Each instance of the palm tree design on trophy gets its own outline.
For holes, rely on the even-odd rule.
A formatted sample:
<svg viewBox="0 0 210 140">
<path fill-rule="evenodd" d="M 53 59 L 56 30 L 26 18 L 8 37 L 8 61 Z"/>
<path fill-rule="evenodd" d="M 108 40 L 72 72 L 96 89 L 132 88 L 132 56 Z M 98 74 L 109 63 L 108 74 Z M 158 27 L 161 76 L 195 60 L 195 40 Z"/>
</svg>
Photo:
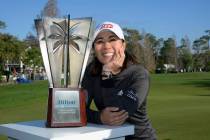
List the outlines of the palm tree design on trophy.
<svg viewBox="0 0 210 140">
<path fill-rule="evenodd" d="M 55 54 L 61 47 L 63 50 L 63 63 L 64 79 L 64 87 L 67 87 L 68 85 L 68 79 L 70 79 L 70 72 L 69 68 L 70 64 L 69 55 L 69 47 L 72 47 L 79 55 L 81 52 L 80 47 L 77 42 L 77 41 L 81 40 L 82 41 L 87 41 L 89 40 L 88 37 L 74 33 L 77 28 L 79 28 L 80 22 L 76 23 L 71 26 L 70 25 L 70 19 L 68 16 L 68 21 L 64 20 L 60 22 L 52 22 L 53 24 L 51 29 L 52 33 L 47 37 L 50 39 L 56 40 L 53 46 L 53 54 Z"/>
</svg>

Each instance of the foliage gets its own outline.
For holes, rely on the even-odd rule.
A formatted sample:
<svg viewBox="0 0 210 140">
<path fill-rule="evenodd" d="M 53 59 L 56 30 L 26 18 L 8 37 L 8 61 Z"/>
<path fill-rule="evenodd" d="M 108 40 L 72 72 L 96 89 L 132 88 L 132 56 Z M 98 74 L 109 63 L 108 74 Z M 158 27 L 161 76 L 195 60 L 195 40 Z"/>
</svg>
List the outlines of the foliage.
<svg viewBox="0 0 210 140">
<path fill-rule="evenodd" d="M 133 55 L 137 58 L 140 63 L 143 63 L 142 56 L 143 58 L 142 48 L 141 44 L 139 42 L 142 38 L 142 37 L 138 31 L 134 29 L 132 29 L 124 28 L 123 30 L 125 34 L 125 38 L 127 46 L 126 49 L 128 52 L 129 53 Z"/>
<path fill-rule="evenodd" d="M 206 65 L 206 71 L 210 71 L 210 61 L 208 61 Z"/>
<path fill-rule="evenodd" d="M 142 32 L 141 33 L 135 29 L 124 28 L 123 30 L 125 35 L 126 44 L 127 44 L 126 50 L 135 57 L 142 64 L 151 72 L 157 71 L 164 72 L 165 68 L 164 64 L 171 64 L 175 66 L 175 71 L 183 69 L 187 71 L 209 71 L 210 53 L 210 30 L 206 30 L 204 35 L 197 39 L 193 41 L 191 46 L 190 41 L 187 36 L 181 39 L 181 45 L 177 46 L 175 38 L 169 38 L 165 40 L 162 38 L 158 38 L 154 35 L 150 33 Z M 39 44 L 37 38 L 33 34 L 29 33 L 23 41 L 20 40 L 14 36 L 9 34 L 0 33 L 0 62 L 3 66 L 6 62 L 13 63 L 20 63 L 21 59 L 25 65 L 32 66 L 42 66 L 42 61 L 41 54 L 39 48 Z M 41 18 L 46 16 L 51 17 L 58 17 L 59 15 L 57 4 L 57 0 L 48 0 L 41 13 L 39 17 Z M 6 28 L 6 23 L 0 20 L 0 29 Z M 79 48 L 75 43 L 74 47 L 78 49 Z M 51 37 L 54 38 L 58 36 L 52 35 Z M 60 40 L 57 44 L 63 43 Z"/>
<path fill-rule="evenodd" d="M 148 70 L 149 69 L 150 72 L 153 72 L 156 68 L 156 63 L 157 51 L 156 47 L 157 45 L 157 41 L 155 36 L 149 33 L 146 33 L 143 38 L 144 54 L 144 58 L 145 66 Z"/>
<path fill-rule="evenodd" d="M 140 34 L 138 30 L 132 29 L 124 28 L 125 38 L 127 46 L 127 51 L 136 57 L 139 61 L 142 64 L 151 72 L 155 70 L 155 63 L 154 50 L 156 43 L 156 39 L 154 35 L 150 34 L 149 33 L 144 35 Z"/>
<path fill-rule="evenodd" d="M 11 35 L 7 34 L 1 34 L 0 32 L 0 62 L 3 64 L 7 63 L 5 62 L 7 61 L 11 63 L 19 63 L 22 53 L 23 47 L 24 45 L 22 41 L 20 41 L 15 37 Z"/>
<path fill-rule="evenodd" d="M 178 64 L 179 70 L 183 70 L 187 71 L 187 72 L 192 70 L 192 61 L 193 63 L 192 54 L 190 48 L 190 42 L 188 37 L 186 35 L 186 37 L 181 39 L 181 44 L 177 49 L 178 60 Z"/>
<path fill-rule="evenodd" d="M 57 7 L 57 0 L 48 0 L 46 4 L 41 12 L 41 17 L 58 17 L 59 13 L 59 11 Z"/>
<path fill-rule="evenodd" d="M 176 60 L 177 62 L 176 57 L 177 59 L 176 54 L 176 44 L 174 39 L 172 38 L 168 38 L 165 42 L 164 40 L 164 45 L 160 52 L 164 62 L 164 64 L 172 64 L 176 65 L 177 64 Z"/>
<path fill-rule="evenodd" d="M 202 50 L 203 44 L 204 44 L 203 40 L 198 39 L 194 41 L 193 42 L 193 50 L 194 50 L 196 54 L 200 54 Z"/>
<path fill-rule="evenodd" d="M 0 63 L 0 83 L 2 81 L 3 69 L 2 63 Z"/>
<path fill-rule="evenodd" d="M 28 48 L 25 53 L 25 55 L 23 59 L 24 64 L 28 65 L 30 67 L 38 66 L 42 66 L 42 61 L 40 49 L 37 47 L 30 47 L 32 48 Z"/>
<path fill-rule="evenodd" d="M 29 33 L 24 41 L 24 42 L 27 47 L 25 48 L 24 55 L 22 58 L 22 60 L 24 63 L 25 64 L 28 66 L 32 67 L 36 66 L 40 66 L 39 67 L 43 65 L 41 54 L 40 48 L 39 47 L 39 43 L 37 39 L 33 34 Z"/>
<path fill-rule="evenodd" d="M 203 55 L 201 54 L 194 54 L 193 57 L 193 67 L 194 71 L 199 71 L 205 67 L 204 64 Z"/>
<path fill-rule="evenodd" d="M 29 66 L 33 65 L 42 66 L 42 60 L 40 50 L 37 39 L 32 34 L 28 35 L 26 39 L 23 41 L 21 41 L 15 37 L 9 34 L 6 34 L 0 33 L 0 62 L 3 68 L 6 63 L 13 64 L 20 64 L 20 61 L 23 61 L 25 66 Z M 4 68 L 0 69 L 0 73 L 3 74 Z"/>
<path fill-rule="evenodd" d="M 209 67 L 210 55 L 209 50 L 210 52 L 209 40 L 210 42 L 210 30 L 208 30 L 204 31 L 208 34 L 202 36 L 198 39 L 196 39 L 193 43 L 193 48 L 195 51 L 193 64 L 194 69 L 197 71 L 201 69 L 207 71 L 209 71 Z"/>
<path fill-rule="evenodd" d="M 2 29 L 6 28 L 6 23 L 0 20 L 0 29 Z"/>
</svg>

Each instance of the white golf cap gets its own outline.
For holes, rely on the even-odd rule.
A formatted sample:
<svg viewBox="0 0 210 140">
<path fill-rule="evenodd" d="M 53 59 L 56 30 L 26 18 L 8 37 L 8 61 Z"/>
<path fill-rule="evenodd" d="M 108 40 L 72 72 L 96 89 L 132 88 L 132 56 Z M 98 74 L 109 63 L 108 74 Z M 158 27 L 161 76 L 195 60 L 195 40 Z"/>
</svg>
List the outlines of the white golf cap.
<svg viewBox="0 0 210 140">
<path fill-rule="evenodd" d="M 101 31 L 106 30 L 112 31 L 114 33 L 121 39 L 125 40 L 124 37 L 124 36 L 123 32 L 121 28 L 118 24 L 111 22 L 106 21 L 106 22 L 101 23 L 103 24 L 98 25 L 94 33 L 93 38 L 93 42 L 94 42 L 97 36 Z"/>
</svg>

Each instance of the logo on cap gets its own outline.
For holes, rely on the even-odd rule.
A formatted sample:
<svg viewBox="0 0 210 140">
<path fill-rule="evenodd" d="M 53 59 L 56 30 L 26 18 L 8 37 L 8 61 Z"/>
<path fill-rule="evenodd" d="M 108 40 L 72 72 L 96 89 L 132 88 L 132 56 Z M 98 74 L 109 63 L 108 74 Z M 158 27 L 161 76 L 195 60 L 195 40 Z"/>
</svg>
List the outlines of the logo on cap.
<svg viewBox="0 0 210 140">
<path fill-rule="evenodd" d="M 113 25 L 111 24 L 102 24 L 100 28 L 100 31 L 102 29 L 113 28 Z"/>
</svg>

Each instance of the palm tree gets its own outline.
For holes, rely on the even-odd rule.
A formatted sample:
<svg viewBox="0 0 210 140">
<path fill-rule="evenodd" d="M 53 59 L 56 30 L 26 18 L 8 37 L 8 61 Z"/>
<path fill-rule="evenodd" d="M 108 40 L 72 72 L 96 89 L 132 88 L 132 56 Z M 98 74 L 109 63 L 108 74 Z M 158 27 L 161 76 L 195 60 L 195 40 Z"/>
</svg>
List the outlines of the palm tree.
<svg viewBox="0 0 210 140">
<path fill-rule="evenodd" d="M 69 48 L 67 47 L 71 47 L 79 54 L 81 53 L 80 50 L 79 46 L 77 42 L 78 40 L 87 41 L 89 40 L 88 37 L 82 35 L 76 34 L 74 32 L 78 27 L 80 23 L 81 22 L 76 23 L 71 26 L 70 25 L 70 22 L 69 18 L 67 23 L 66 20 L 64 20 L 60 22 L 54 22 L 53 20 L 53 25 L 51 29 L 52 30 L 52 34 L 50 34 L 47 38 L 55 40 L 55 42 L 53 46 L 53 54 L 55 54 L 61 47 L 63 51 L 63 57 L 64 75 L 64 86 L 67 87 L 68 85 L 68 78 L 71 76 L 68 76 L 68 73 L 70 73 L 69 67 L 70 63 L 69 59 Z"/>
<path fill-rule="evenodd" d="M 56 41 L 54 44 L 53 49 L 53 53 L 57 53 L 56 52 L 60 47 L 64 47 L 67 43 L 67 39 L 69 38 L 69 40 L 70 44 L 68 44 L 74 48 L 77 53 L 80 53 L 80 49 L 78 43 L 77 45 L 76 40 L 81 40 L 88 41 L 88 38 L 84 36 L 76 34 L 70 34 L 68 38 L 68 30 L 65 29 L 67 28 L 66 25 L 67 27 L 66 22 L 65 20 L 59 23 L 53 22 L 55 30 L 59 33 L 54 33 L 48 36 L 48 38 L 53 39 L 57 40 Z M 72 30 L 75 30 L 80 23 L 75 23 L 77 24 L 72 25 L 69 30 L 70 30 L 70 33 L 74 31 Z"/>
</svg>

